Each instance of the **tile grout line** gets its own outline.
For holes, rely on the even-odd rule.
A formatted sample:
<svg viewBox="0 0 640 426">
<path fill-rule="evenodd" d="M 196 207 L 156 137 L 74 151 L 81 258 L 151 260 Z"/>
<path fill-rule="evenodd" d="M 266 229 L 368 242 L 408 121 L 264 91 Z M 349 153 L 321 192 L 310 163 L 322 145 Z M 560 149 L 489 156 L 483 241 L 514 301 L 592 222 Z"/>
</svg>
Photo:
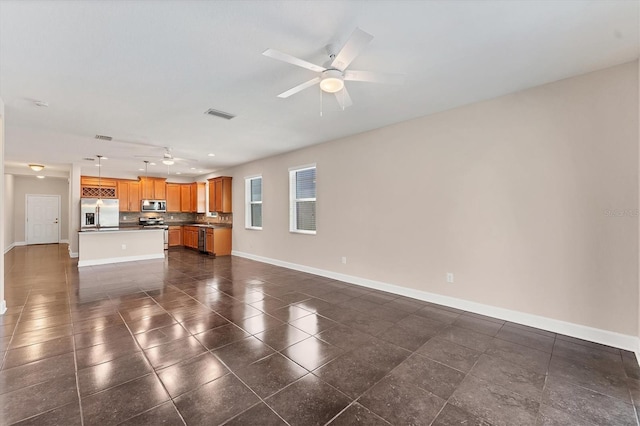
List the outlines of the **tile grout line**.
<svg viewBox="0 0 640 426">
<path fill-rule="evenodd" d="M 67 269 L 65 266 L 65 280 L 67 288 L 67 297 L 69 305 L 69 314 L 71 322 L 71 328 L 72 334 L 71 336 L 73 351 L 75 374 L 76 387 L 78 399 L 79 413 L 80 414 L 81 426 L 84 426 L 84 414 L 82 404 L 82 400 L 80 392 L 79 374 L 78 368 L 76 348 L 74 323 L 72 314 L 71 309 L 71 298 L 69 288 L 69 281 L 68 276 Z"/>
</svg>

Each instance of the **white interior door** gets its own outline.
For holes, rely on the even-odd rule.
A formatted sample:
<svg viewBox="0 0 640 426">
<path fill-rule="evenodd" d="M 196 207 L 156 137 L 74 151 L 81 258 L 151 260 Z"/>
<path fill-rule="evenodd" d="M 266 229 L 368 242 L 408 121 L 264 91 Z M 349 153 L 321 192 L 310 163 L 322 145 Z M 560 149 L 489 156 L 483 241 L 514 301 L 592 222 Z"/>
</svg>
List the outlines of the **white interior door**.
<svg viewBox="0 0 640 426">
<path fill-rule="evenodd" d="M 60 196 L 56 195 L 27 195 L 27 244 L 46 244 L 59 242 Z"/>
</svg>

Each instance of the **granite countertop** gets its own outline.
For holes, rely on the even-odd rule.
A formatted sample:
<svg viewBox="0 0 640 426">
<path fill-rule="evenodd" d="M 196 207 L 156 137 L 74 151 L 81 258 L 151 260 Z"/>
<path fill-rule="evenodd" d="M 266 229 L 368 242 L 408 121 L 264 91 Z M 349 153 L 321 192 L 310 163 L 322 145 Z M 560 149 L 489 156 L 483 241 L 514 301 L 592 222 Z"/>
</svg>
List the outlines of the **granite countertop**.
<svg viewBox="0 0 640 426">
<path fill-rule="evenodd" d="M 180 223 L 182 224 L 177 224 L 173 225 L 169 224 L 171 226 L 193 226 L 198 227 L 217 228 L 232 228 L 232 224 L 212 223 L 213 224 L 199 223 Z"/>
<path fill-rule="evenodd" d="M 82 229 L 78 232 L 82 233 L 111 232 L 141 231 L 162 230 L 161 228 L 154 228 L 144 227 L 136 225 L 135 226 L 127 225 L 122 225 L 116 228 L 114 227 L 90 228 L 86 229 Z"/>
<path fill-rule="evenodd" d="M 183 222 L 165 221 L 164 224 L 166 226 L 194 226 L 198 227 L 221 228 L 232 228 L 232 223 L 215 223 L 209 224 L 203 223 Z M 144 228 L 137 223 L 132 223 L 120 222 L 120 228 L 131 229 L 142 229 Z M 148 227 L 143 229 L 149 229 Z"/>
</svg>

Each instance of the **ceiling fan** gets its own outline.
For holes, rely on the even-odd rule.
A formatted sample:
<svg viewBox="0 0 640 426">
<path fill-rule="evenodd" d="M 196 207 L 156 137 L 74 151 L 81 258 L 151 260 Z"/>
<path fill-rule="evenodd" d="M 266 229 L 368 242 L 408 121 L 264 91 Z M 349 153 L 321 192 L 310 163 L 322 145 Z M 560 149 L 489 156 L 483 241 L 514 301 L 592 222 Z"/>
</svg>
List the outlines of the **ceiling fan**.
<svg viewBox="0 0 640 426">
<path fill-rule="evenodd" d="M 181 158 L 173 156 L 171 147 L 164 147 L 164 153 L 160 159 L 162 163 L 168 166 L 175 164 L 175 162 L 185 162 L 189 163 L 193 162 L 197 162 L 199 160 L 186 158 Z M 156 155 L 151 156 L 143 155 L 137 155 L 134 157 L 152 159 L 159 157 Z"/>
<path fill-rule="evenodd" d="M 351 63 L 372 40 L 373 36 L 360 29 L 356 28 L 339 52 L 335 53 L 335 45 L 326 46 L 330 59 L 322 66 L 317 65 L 274 49 L 264 50 L 263 55 L 319 73 L 319 76 L 292 88 L 278 95 L 281 98 L 286 98 L 314 85 L 319 84 L 322 91 L 335 94 L 337 100 L 343 109 L 353 104 L 345 85 L 345 81 L 353 81 L 396 84 L 402 83 L 404 75 L 400 74 L 379 73 L 368 71 L 346 70 Z"/>
</svg>

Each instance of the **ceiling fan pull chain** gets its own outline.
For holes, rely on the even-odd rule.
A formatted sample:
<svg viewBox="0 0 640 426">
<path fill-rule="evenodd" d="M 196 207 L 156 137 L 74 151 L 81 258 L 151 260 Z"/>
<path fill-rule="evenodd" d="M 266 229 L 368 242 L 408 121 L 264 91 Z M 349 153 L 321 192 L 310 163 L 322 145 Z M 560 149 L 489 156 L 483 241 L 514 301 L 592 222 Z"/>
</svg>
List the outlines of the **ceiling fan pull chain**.
<svg viewBox="0 0 640 426">
<path fill-rule="evenodd" d="M 322 91 L 321 87 L 319 91 L 320 95 L 320 117 L 323 117 L 323 100 Z"/>
</svg>

